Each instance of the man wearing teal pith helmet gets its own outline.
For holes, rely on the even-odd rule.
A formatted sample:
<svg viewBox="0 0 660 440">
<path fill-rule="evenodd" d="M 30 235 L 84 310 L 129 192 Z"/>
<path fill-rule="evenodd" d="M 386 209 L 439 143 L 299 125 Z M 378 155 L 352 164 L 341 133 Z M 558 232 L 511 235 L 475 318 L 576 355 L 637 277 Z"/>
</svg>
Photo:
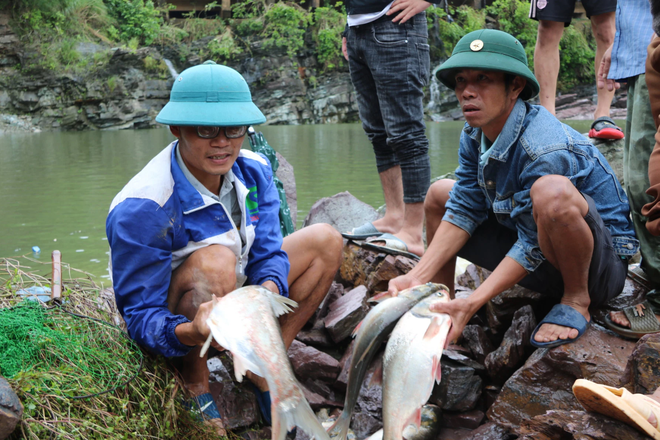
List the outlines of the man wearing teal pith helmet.
<svg viewBox="0 0 660 440">
<path fill-rule="evenodd" d="M 407 274 L 390 281 L 389 290 L 393 294 L 410 286 L 430 281 L 446 283 L 452 292 L 456 255 L 494 272 L 468 297 L 433 305 L 431 310 L 451 314 L 452 326 L 448 340 L 456 339 L 474 314 L 493 297 L 516 284 L 532 289 L 557 302 L 532 333 L 531 344 L 538 347 L 551 347 L 575 341 L 584 333 L 590 322 L 589 307 L 602 305 L 622 291 L 627 271 L 627 261 L 639 248 L 630 219 L 626 195 L 605 158 L 585 137 L 559 121 L 543 107 L 524 102 L 538 94 L 540 85 L 528 67 L 524 49 L 517 39 L 502 31 L 485 29 L 469 33 L 458 42 L 451 56 L 437 71 L 438 79 L 455 92 L 466 121 L 460 140 L 457 180 L 439 180 L 431 186 L 425 200 L 426 225 L 428 248 L 418 265 Z"/>
<path fill-rule="evenodd" d="M 220 414 L 209 390 L 209 372 L 205 357 L 198 355 L 210 331 L 205 322 L 212 308 L 212 295 L 220 297 L 244 285 L 260 285 L 298 302 L 297 310 L 280 318 L 283 339 L 287 348 L 324 298 L 339 266 L 342 246 L 341 235 L 328 225 L 314 225 L 282 238 L 279 217 L 279 199 L 270 164 L 264 156 L 241 149 L 248 126 L 265 122 L 266 118 L 252 101 L 248 85 L 240 74 L 231 68 L 207 61 L 182 72 L 174 82 L 168 104 L 158 114 L 156 121 L 167 125 L 176 139 L 148 163 L 114 198 L 105 224 L 111 251 L 111 270 L 117 305 L 126 323 L 130 336 L 153 353 L 180 358 L 181 372 L 186 387 L 205 420 L 224 432 Z M 266 383 L 262 378 L 251 376 L 264 420 L 270 423 L 270 402 Z"/>
</svg>

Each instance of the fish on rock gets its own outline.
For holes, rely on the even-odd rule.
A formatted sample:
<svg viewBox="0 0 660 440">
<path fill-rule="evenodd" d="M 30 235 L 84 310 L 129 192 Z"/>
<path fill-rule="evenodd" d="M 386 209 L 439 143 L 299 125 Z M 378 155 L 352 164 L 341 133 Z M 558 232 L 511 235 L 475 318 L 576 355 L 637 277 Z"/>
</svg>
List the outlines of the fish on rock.
<svg viewBox="0 0 660 440">
<path fill-rule="evenodd" d="M 298 426 L 311 436 L 319 440 L 329 440 L 328 435 L 317 419 L 295 377 L 286 351 L 277 317 L 289 312 L 298 305 L 295 301 L 272 292 L 260 286 L 247 286 L 236 290 L 219 299 L 214 299 L 215 304 L 207 322 L 212 333 L 201 351 L 206 353 L 212 337 L 224 348 L 230 351 L 233 357 L 236 378 L 240 383 L 247 370 L 266 379 L 270 390 L 272 422 L 272 440 L 284 440 L 287 432 Z"/>
<path fill-rule="evenodd" d="M 396 297 L 386 299 L 371 309 L 365 318 L 356 328 L 353 333 L 355 340 L 348 376 L 347 388 L 343 411 L 332 426 L 327 431 L 331 433 L 337 433 L 338 440 L 345 440 L 348 432 L 352 413 L 360 391 L 364 377 L 372 359 L 379 349 L 382 343 L 390 333 L 401 316 L 423 299 L 437 292 L 448 292 L 447 288 L 440 284 L 428 283 L 400 291 Z"/>
<path fill-rule="evenodd" d="M 442 411 L 438 406 L 430 404 L 422 406 L 421 413 L 421 427 L 409 436 L 406 440 L 437 440 L 441 427 L 441 421 Z M 383 440 L 383 429 L 380 429 L 366 439 L 367 440 Z"/>
<path fill-rule="evenodd" d="M 449 302 L 449 295 L 446 290 L 427 297 L 416 305 L 399 320 L 388 341 L 383 359 L 383 382 L 382 386 L 383 398 L 383 440 L 400 440 L 404 438 L 412 440 L 420 430 L 422 409 L 431 395 L 435 382 L 440 384 L 441 376 L 440 361 L 451 325 L 451 318 L 447 314 L 430 312 L 429 305 L 438 301 Z"/>
</svg>

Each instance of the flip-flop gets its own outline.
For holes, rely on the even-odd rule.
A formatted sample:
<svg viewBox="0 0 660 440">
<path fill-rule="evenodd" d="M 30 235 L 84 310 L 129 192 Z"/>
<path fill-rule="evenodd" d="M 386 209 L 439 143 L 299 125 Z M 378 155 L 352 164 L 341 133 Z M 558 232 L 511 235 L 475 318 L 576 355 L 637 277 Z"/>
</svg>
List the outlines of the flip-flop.
<svg viewBox="0 0 660 440">
<path fill-rule="evenodd" d="M 604 116 L 596 119 L 592 124 L 590 130 L 588 134 L 590 138 L 602 139 L 611 140 L 619 140 L 624 138 L 624 134 L 623 132 L 610 117 Z"/>
<path fill-rule="evenodd" d="M 645 433 L 654 439 L 660 440 L 660 432 L 658 428 L 653 426 L 648 420 L 651 414 L 655 415 L 656 421 L 660 421 L 660 403 L 649 397 L 641 394 L 632 394 L 624 388 L 615 388 L 599 384 L 583 379 L 577 379 L 573 386 L 573 393 L 582 406 L 588 411 L 595 412 L 617 419 Z"/>
<path fill-rule="evenodd" d="M 414 260 L 419 261 L 421 257 L 408 251 L 408 248 L 405 242 L 391 234 L 386 233 L 376 237 L 368 238 L 366 242 L 355 243 L 362 248 L 376 252 L 406 257 Z M 385 243 L 382 245 L 377 245 L 373 242 L 381 242 Z"/>
<path fill-rule="evenodd" d="M 535 328 L 530 338 L 530 343 L 534 346 L 540 348 L 550 348 L 574 342 L 582 336 L 590 324 L 578 311 L 568 305 L 560 304 L 556 304 L 551 310 Z M 573 328 L 578 330 L 578 337 L 571 339 L 560 339 L 549 342 L 537 342 L 534 338 L 541 326 L 546 323 L 553 324 Z"/>
<path fill-rule="evenodd" d="M 221 419 L 221 416 L 211 393 L 206 393 L 198 396 L 194 396 L 189 400 L 185 402 L 185 406 L 197 417 L 203 421 L 217 419 Z"/>
<path fill-rule="evenodd" d="M 622 310 L 631 324 L 630 328 L 620 326 L 612 321 L 608 313 L 604 319 L 606 326 L 611 330 L 618 334 L 627 338 L 638 339 L 647 334 L 651 334 L 660 333 L 660 323 L 657 318 L 651 305 L 648 300 L 636 305 L 626 307 Z"/>
<path fill-rule="evenodd" d="M 344 233 L 340 234 L 345 238 L 352 240 L 362 240 L 382 235 L 383 233 L 377 230 L 371 222 L 368 222 L 358 227 L 353 228 L 351 232 Z"/>
</svg>

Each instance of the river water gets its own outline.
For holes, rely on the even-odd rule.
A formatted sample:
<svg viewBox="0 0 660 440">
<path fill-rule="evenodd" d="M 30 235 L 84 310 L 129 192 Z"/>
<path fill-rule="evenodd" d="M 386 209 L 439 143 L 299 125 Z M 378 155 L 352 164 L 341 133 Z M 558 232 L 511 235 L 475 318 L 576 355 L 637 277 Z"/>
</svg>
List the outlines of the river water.
<svg viewBox="0 0 660 440">
<path fill-rule="evenodd" d="M 105 233 L 105 221 L 110 203 L 117 192 L 154 156 L 174 138 L 165 127 L 149 130 L 24 133 L 0 134 L 0 257 L 27 255 L 48 263 L 52 250 L 62 251 L 62 260 L 73 267 L 90 273 L 97 282 L 109 285 L 107 269 L 108 245 Z M 302 222 L 313 203 L 321 198 L 347 191 L 374 207 L 382 206 L 383 198 L 372 150 L 359 124 L 276 126 L 258 127 L 270 144 L 293 165 L 296 179 L 298 203 L 298 227 Z M 433 177 L 456 169 L 458 142 L 463 122 L 427 123 Z M 566 121 L 581 132 L 587 132 L 591 121 Z M 33 246 L 40 247 L 40 253 L 32 253 Z M 246 140 L 243 148 L 250 148 Z"/>
</svg>

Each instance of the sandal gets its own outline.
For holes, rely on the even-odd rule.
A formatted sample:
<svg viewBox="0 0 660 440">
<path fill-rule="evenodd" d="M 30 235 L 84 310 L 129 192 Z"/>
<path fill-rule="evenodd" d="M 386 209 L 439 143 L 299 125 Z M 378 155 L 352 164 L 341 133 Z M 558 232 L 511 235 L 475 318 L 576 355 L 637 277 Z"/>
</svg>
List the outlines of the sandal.
<svg viewBox="0 0 660 440">
<path fill-rule="evenodd" d="M 194 396 L 183 404 L 190 410 L 194 417 L 206 424 L 210 425 L 218 434 L 222 436 L 226 435 L 226 430 L 224 427 L 220 413 L 211 393 L 206 393 L 198 396 Z"/>
<path fill-rule="evenodd" d="M 645 395 L 631 393 L 624 388 L 615 388 L 599 384 L 583 379 L 577 379 L 572 387 L 574 395 L 580 403 L 587 411 L 596 412 L 619 420 L 645 433 L 654 439 L 660 440 L 660 432 L 658 427 L 660 419 L 660 403 Z M 649 420 L 653 415 L 655 419 L 653 425 Z"/>
<path fill-rule="evenodd" d="M 622 310 L 629 321 L 631 326 L 630 328 L 620 326 L 612 321 L 608 313 L 604 318 L 605 323 L 608 328 L 621 336 L 634 339 L 638 339 L 647 334 L 660 333 L 660 323 L 657 318 L 651 305 L 648 300 L 636 305 L 626 307 Z"/>
<path fill-rule="evenodd" d="M 624 133 L 609 116 L 604 116 L 596 119 L 592 124 L 588 134 L 590 138 L 610 140 L 619 140 L 624 138 Z"/>
</svg>

